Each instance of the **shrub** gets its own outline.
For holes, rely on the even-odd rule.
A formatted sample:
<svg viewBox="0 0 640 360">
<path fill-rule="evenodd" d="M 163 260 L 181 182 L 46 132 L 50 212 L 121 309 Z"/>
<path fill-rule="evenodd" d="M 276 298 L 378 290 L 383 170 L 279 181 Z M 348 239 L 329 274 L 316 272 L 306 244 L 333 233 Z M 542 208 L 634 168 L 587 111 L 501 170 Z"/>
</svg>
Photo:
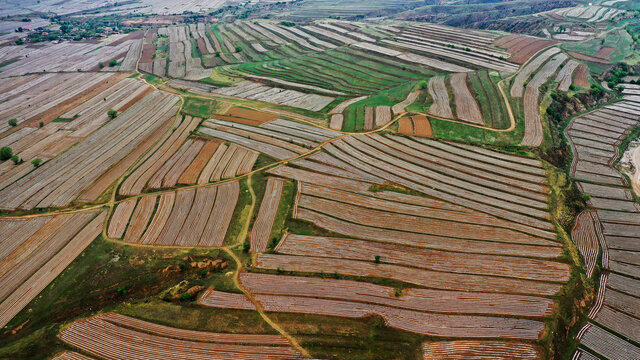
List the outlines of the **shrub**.
<svg viewBox="0 0 640 360">
<path fill-rule="evenodd" d="M 375 258 L 375 263 L 379 264 L 381 261 L 381 257 L 380 255 L 376 255 Z"/>
<path fill-rule="evenodd" d="M 419 82 L 418 87 L 421 90 L 427 89 L 428 87 L 428 82 L 427 80 L 423 80 Z"/>
<path fill-rule="evenodd" d="M 220 53 L 221 53 L 218 49 L 216 52 L 215 50 L 215 55 L 216 57 L 220 57 Z"/>
<path fill-rule="evenodd" d="M 203 277 L 207 276 L 208 272 L 206 269 L 203 269 L 200 273 L 201 276 Z"/>
<path fill-rule="evenodd" d="M 1 148 L 0 149 L 0 160 L 3 161 L 10 159 L 13 155 L 13 151 L 11 147 L 6 146 Z"/>
<path fill-rule="evenodd" d="M 185 301 L 190 301 L 192 298 L 190 294 L 188 293 L 184 293 L 180 296 L 180 300 Z"/>
<path fill-rule="evenodd" d="M 246 240 L 243 244 L 243 251 L 244 253 L 248 253 L 250 249 L 250 243 L 247 241 Z"/>
<path fill-rule="evenodd" d="M 40 121 L 42 122 L 39 122 L 39 126 L 41 129 L 44 125 L 44 122 Z"/>
<path fill-rule="evenodd" d="M 125 295 L 127 292 L 126 287 L 122 286 L 117 288 L 117 293 L 121 295 Z"/>
<path fill-rule="evenodd" d="M 235 47 L 235 52 L 237 53 L 242 51 L 242 46 L 239 46 L 239 45 Z"/>
<path fill-rule="evenodd" d="M 575 91 L 577 87 L 576 88 L 575 84 L 571 84 L 569 87 L 569 88 L 571 91 Z"/>
<path fill-rule="evenodd" d="M 16 118 L 11 118 L 13 119 L 8 120 L 8 124 L 12 127 L 18 126 L 17 125 L 18 123 Z"/>
<path fill-rule="evenodd" d="M 11 158 L 12 162 L 17 165 L 18 164 L 21 162 L 19 157 L 17 155 L 13 155 Z"/>
<path fill-rule="evenodd" d="M 113 119 L 117 117 L 118 113 L 116 110 L 112 109 L 110 109 L 107 113 L 108 117 L 111 119 Z"/>
<path fill-rule="evenodd" d="M 105 66 L 103 62 L 99 62 L 98 65 L 100 69 L 104 68 L 104 66 Z"/>
<path fill-rule="evenodd" d="M 39 158 L 36 158 L 31 161 L 31 162 L 33 166 L 37 168 L 38 167 L 42 164 L 43 160 Z"/>
<path fill-rule="evenodd" d="M 117 61 L 115 59 L 111 59 L 113 60 L 110 60 L 108 65 L 110 66 L 108 67 L 113 67 L 117 65 Z"/>
</svg>

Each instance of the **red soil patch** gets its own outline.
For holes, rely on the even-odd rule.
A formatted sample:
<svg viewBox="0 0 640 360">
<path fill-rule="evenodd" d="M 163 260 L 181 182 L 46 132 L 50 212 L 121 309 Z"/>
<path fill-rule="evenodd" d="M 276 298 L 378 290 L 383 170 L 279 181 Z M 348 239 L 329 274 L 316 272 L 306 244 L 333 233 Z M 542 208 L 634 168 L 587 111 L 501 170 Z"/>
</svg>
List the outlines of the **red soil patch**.
<svg viewBox="0 0 640 360">
<path fill-rule="evenodd" d="M 588 75 L 587 77 L 588 70 L 587 66 L 583 64 L 581 64 L 575 69 L 574 74 L 573 83 L 578 86 L 587 88 L 588 86 L 589 88 Z"/>
<path fill-rule="evenodd" d="M 209 53 L 207 50 L 205 42 L 203 38 L 198 38 L 197 41 L 198 47 L 203 55 Z"/>
<path fill-rule="evenodd" d="M 432 130 L 429 122 L 426 116 L 422 115 L 418 115 L 414 116 L 408 116 L 404 117 L 399 120 L 399 126 L 398 133 L 405 135 L 411 136 L 430 137 L 432 136 Z"/>
<path fill-rule="evenodd" d="M 115 46 L 124 43 L 125 41 L 137 39 L 142 39 L 144 35 L 144 31 L 140 30 L 138 31 L 132 32 L 125 36 L 107 45 L 108 46 Z"/>
<path fill-rule="evenodd" d="M 568 54 L 573 57 L 580 60 L 592 62 L 596 63 L 607 64 L 611 63 L 608 59 L 604 59 L 597 57 L 587 55 L 570 51 L 568 51 Z"/>
<path fill-rule="evenodd" d="M 505 45 L 505 49 L 513 56 L 508 60 L 519 64 L 523 64 L 529 60 L 530 58 L 541 50 L 554 44 L 558 42 L 555 41 L 542 39 L 538 39 L 527 37 L 521 37 L 521 40 L 512 41 L 506 44 Z"/>
<path fill-rule="evenodd" d="M 153 54 L 155 53 L 156 49 L 156 45 L 152 44 L 144 44 L 143 47 L 142 54 L 140 59 L 140 63 L 152 63 L 153 61 Z"/>
<path fill-rule="evenodd" d="M 230 116 L 218 115 L 212 115 L 211 117 L 215 119 L 222 120 L 239 123 L 248 125 L 257 126 L 261 125 L 264 122 L 242 118 Z"/>
<path fill-rule="evenodd" d="M 264 112 L 258 111 L 237 107 L 233 107 L 225 114 L 227 115 L 253 120 L 262 123 L 274 120 L 278 117 L 278 115 Z"/>
<path fill-rule="evenodd" d="M 158 30 L 159 29 L 155 28 L 148 31 L 145 38 L 145 42 L 150 43 L 155 40 L 157 40 L 157 36 Z"/>
<path fill-rule="evenodd" d="M 595 53 L 592 55 L 595 57 L 597 57 L 605 59 L 609 57 L 616 49 L 612 47 L 603 47 Z"/>
</svg>

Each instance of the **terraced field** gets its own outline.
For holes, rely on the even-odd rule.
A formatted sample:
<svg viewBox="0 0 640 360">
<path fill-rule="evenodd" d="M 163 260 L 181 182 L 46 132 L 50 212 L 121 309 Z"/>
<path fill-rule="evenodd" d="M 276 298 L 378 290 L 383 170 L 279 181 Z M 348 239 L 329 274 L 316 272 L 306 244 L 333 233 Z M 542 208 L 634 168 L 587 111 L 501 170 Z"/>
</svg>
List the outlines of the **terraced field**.
<svg viewBox="0 0 640 360">
<path fill-rule="evenodd" d="M 635 255 L 637 250 L 637 230 L 640 211 L 629 189 L 630 184 L 612 164 L 618 156 L 618 145 L 630 129 L 638 125 L 640 101 L 632 96 L 627 96 L 625 100 L 573 119 L 566 131 L 566 135 L 569 140 L 575 155 L 570 172 L 577 179 L 581 191 L 590 196 L 589 205 L 595 209 L 581 214 L 576 222 L 576 230 L 581 234 L 574 238 L 589 270 L 593 268 L 601 248 L 602 270 L 599 281 L 600 286 L 595 304 L 589 315 L 590 322 L 583 327 L 577 337 L 583 347 L 587 349 L 583 357 L 595 354 L 607 358 L 632 358 L 640 353 L 640 349 L 634 344 L 639 338 L 637 332 L 639 324 L 637 294 L 638 259 Z"/>
<path fill-rule="evenodd" d="M 616 84 L 638 69 L 616 63 L 637 58 L 626 6 L 613 1 L 562 8 L 554 1 L 532 4 L 534 15 L 516 13 L 492 22 L 494 12 L 473 13 L 487 4 L 467 4 L 470 24 L 493 30 L 463 29 L 429 21 L 449 18 L 462 4 L 348 0 L 261 1 L 236 4 L 195 0 L 184 3 L 65 3 L 49 21 L 57 25 L 39 31 L 27 25 L 19 43 L 0 45 L 0 137 L 0 358 L 106 359 L 562 359 L 634 359 L 640 356 L 640 266 L 637 150 L 632 151 L 640 126 L 640 84 L 611 89 L 597 84 Z M 52 11 L 51 1 L 25 3 L 23 11 Z M 59 36 L 63 41 L 35 42 L 36 36 Z M 423 7 L 440 8 L 442 16 L 431 18 Z M 510 4 L 499 4 L 496 9 L 522 10 Z"/>
</svg>

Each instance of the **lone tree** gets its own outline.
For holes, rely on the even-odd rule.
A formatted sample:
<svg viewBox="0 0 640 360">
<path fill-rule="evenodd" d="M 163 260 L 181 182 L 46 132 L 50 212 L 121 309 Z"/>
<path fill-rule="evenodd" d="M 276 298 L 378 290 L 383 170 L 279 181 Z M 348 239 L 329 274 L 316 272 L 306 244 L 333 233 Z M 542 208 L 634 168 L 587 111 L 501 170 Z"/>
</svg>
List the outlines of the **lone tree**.
<svg viewBox="0 0 640 360">
<path fill-rule="evenodd" d="M 22 161 L 21 160 L 17 155 L 13 155 L 11 158 L 12 162 L 17 165 L 18 164 Z"/>
<path fill-rule="evenodd" d="M 111 119 L 113 119 L 117 117 L 118 113 L 116 110 L 112 109 L 110 109 L 107 113 L 108 117 Z"/>
<path fill-rule="evenodd" d="M 18 123 L 16 118 L 11 118 L 13 119 L 8 120 L 8 124 L 12 127 L 18 126 L 17 125 Z"/>
<path fill-rule="evenodd" d="M 42 164 L 43 160 L 39 158 L 36 158 L 31 161 L 31 162 L 33 166 L 37 168 L 38 167 Z"/>
<path fill-rule="evenodd" d="M 113 60 L 110 60 L 108 65 L 110 66 L 108 67 L 113 67 L 117 65 L 117 61 L 115 59 L 111 59 Z"/>
<path fill-rule="evenodd" d="M 236 53 L 241 52 L 243 48 L 241 47 L 243 46 L 239 46 L 239 45 L 235 47 L 235 51 Z"/>
<path fill-rule="evenodd" d="M 100 69 L 104 68 L 104 63 L 103 62 L 99 62 L 98 65 Z"/>
<path fill-rule="evenodd" d="M 3 161 L 10 159 L 13 155 L 13 151 L 11 147 L 6 146 L 1 148 L 0 149 L 0 160 Z"/>
</svg>

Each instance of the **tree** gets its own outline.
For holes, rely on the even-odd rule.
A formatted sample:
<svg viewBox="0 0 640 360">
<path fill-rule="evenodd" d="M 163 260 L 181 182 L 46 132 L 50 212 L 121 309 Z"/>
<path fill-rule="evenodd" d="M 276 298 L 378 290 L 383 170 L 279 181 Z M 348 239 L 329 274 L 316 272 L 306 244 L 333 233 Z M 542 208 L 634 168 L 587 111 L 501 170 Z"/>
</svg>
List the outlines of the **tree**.
<svg viewBox="0 0 640 360">
<path fill-rule="evenodd" d="M 235 47 L 235 52 L 237 53 L 242 51 L 242 47 L 238 45 L 238 46 Z"/>
<path fill-rule="evenodd" d="M 427 89 L 428 87 L 428 82 L 427 80 L 423 80 L 418 84 L 418 88 L 421 90 Z"/>
<path fill-rule="evenodd" d="M 18 126 L 17 125 L 18 123 L 16 118 L 11 118 L 13 119 L 8 120 L 8 124 L 12 127 Z"/>
<path fill-rule="evenodd" d="M 11 148 L 7 146 L 0 148 L 0 161 L 4 161 L 9 159 L 13 156 L 13 152 L 12 148 Z"/>
<path fill-rule="evenodd" d="M 12 162 L 17 165 L 18 164 L 22 161 L 20 159 L 17 155 L 13 155 L 11 158 Z"/>
<path fill-rule="evenodd" d="M 108 65 L 110 66 L 108 67 L 113 67 L 117 65 L 118 64 L 116 60 L 115 59 L 111 59 L 113 60 L 110 60 Z"/>
<path fill-rule="evenodd" d="M 220 57 L 220 51 L 216 51 L 215 54 L 216 57 Z"/>
<path fill-rule="evenodd" d="M 37 168 L 38 167 L 42 164 L 43 160 L 39 158 L 36 158 L 31 161 L 31 162 L 33 166 Z"/>
<path fill-rule="evenodd" d="M 108 117 L 111 119 L 113 119 L 117 117 L 118 113 L 116 110 L 112 109 L 110 109 L 107 113 Z"/>
<path fill-rule="evenodd" d="M 375 263 L 379 264 L 381 261 L 381 257 L 380 255 L 376 255 L 375 258 Z"/>
</svg>

